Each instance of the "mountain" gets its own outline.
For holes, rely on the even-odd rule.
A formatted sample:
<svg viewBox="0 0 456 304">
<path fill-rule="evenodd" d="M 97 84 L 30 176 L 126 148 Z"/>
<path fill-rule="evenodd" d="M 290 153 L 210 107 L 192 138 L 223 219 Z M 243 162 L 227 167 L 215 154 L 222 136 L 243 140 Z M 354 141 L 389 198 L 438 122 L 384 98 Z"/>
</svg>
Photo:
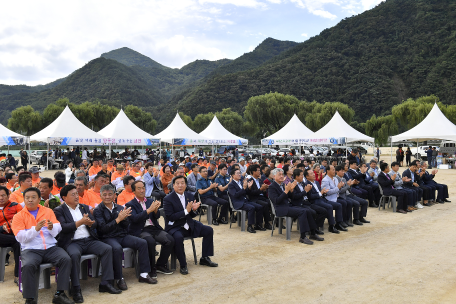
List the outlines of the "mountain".
<svg viewBox="0 0 456 304">
<path fill-rule="evenodd" d="M 456 78 L 456 2 L 447 0 L 387 0 L 373 9 L 356 16 L 344 19 L 334 27 L 323 31 L 318 35 L 283 52 L 258 67 L 238 72 L 217 74 L 215 70 L 206 81 L 172 98 L 166 107 L 193 116 L 199 113 L 219 111 L 227 106 L 241 113 L 249 97 L 276 91 L 285 94 L 291 94 L 302 100 L 323 102 L 328 101 L 337 101 L 347 104 L 355 110 L 357 121 L 363 121 L 375 114 L 380 115 L 389 112 L 392 106 L 406 99 L 435 94 L 445 103 L 456 104 Z M 218 70 L 228 70 L 234 61 Z"/>
<path fill-rule="evenodd" d="M 123 47 L 118 49 L 110 51 L 111 52 L 104 53 L 100 56 L 109 59 L 115 60 L 125 65 L 130 66 L 140 66 L 149 68 L 171 69 L 171 68 L 164 66 L 148 57 L 127 47 Z"/>
</svg>

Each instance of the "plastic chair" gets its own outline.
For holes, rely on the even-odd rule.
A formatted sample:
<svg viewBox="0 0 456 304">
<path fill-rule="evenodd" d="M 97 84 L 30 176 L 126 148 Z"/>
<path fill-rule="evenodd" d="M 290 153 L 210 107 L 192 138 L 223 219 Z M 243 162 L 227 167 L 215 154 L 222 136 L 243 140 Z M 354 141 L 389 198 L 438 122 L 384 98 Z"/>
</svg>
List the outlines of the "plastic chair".
<svg viewBox="0 0 456 304">
<path fill-rule="evenodd" d="M 130 248 L 123 248 L 123 259 L 122 263 L 124 268 L 130 268 L 134 267 L 135 269 L 135 273 L 137 278 L 139 278 L 140 272 L 138 260 L 138 255 L 136 251 L 134 249 Z"/>
<path fill-rule="evenodd" d="M 293 219 L 292 217 L 284 216 L 280 216 L 280 217 L 276 215 L 275 207 L 270 199 L 269 200 L 271 207 L 271 211 L 274 217 L 274 219 L 272 225 L 271 236 L 272 238 L 275 227 L 276 222 L 277 218 L 279 220 L 278 225 L 279 234 L 282 234 L 282 230 L 283 220 L 284 218 L 286 221 L 286 240 L 291 240 L 291 231 L 292 227 Z"/>
<path fill-rule="evenodd" d="M 199 216 L 199 220 L 201 223 L 202 210 L 200 210 L 204 207 L 208 208 L 207 209 L 207 215 L 208 225 L 212 225 L 212 207 L 211 205 L 203 204 L 199 193 L 197 191 L 196 193 L 197 201 L 200 202 L 201 202 Z"/>
<path fill-rule="evenodd" d="M 396 208 L 397 206 L 396 201 L 396 197 L 391 195 L 392 196 L 385 196 L 383 192 L 382 186 L 379 183 L 379 189 L 381 196 L 379 203 L 379 211 L 383 205 L 383 209 L 385 209 L 386 205 L 387 202 L 388 205 L 388 209 L 392 204 L 393 210 L 393 212 L 396 212 Z M 386 202 L 385 201 L 386 198 Z"/>
<path fill-rule="evenodd" d="M 35 299 L 38 303 L 38 290 L 42 288 L 49 289 L 51 284 L 50 280 L 51 274 L 51 269 L 54 265 L 50 263 L 44 263 L 46 264 L 41 264 L 37 269 L 35 275 Z M 22 275 L 21 271 L 22 267 L 20 259 L 19 272 L 19 290 L 21 293 L 23 292 L 22 287 Z M 57 279 L 58 273 L 58 269 L 56 266 L 56 281 Z"/>
<path fill-rule="evenodd" d="M 241 231 L 246 231 L 246 223 L 247 211 L 234 208 L 232 202 L 230 195 L 228 193 L 229 203 L 231 208 L 233 212 L 237 212 L 237 216 L 238 226 L 241 226 Z M 230 219 L 230 229 L 232 225 L 231 220 Z"/>
<path fill-rule="evenodd" d="M 12 251 L 13 250 L 12 247 L 0 247 L 0 282 L 4 282 L 5 270 L 5 265 L 6 257 L 7 253 Z"/>
</svg>

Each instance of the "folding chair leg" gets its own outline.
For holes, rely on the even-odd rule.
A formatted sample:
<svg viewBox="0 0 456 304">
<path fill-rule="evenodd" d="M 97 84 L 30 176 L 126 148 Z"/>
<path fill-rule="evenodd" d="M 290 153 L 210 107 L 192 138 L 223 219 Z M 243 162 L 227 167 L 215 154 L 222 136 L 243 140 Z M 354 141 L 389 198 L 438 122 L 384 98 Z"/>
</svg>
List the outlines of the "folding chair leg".
<svg viewBox="0 0 456 304">
<path fill-rule="evenodd" d="M 176 263 L 177 259 L 174 251 L 174 249 L 171 254 L 171 265 L 170 269 L 173 271 L 177 270 L 176 269 Z"/>
<path fill-rule="evenodd" d="M 291 233 L 292 223 L 293 219 L 290 217 L 286 217 L 286 238 L 287 240 L 291 240 Z"/>
<path fill-rule="evenodd" d="M 195 245 L 194 240 L 192 237 L 191 240 L 193 249 L 194 261 L 196 266 L 198 264 L 197 262 L 197 258 Z"/>
<path fill-rule="evenodd" d="M 212 225 L 212 209 L 213 207 L 209 205 L 207 207 L 207 215 L 208 225 Z"/>
<path fill-rule="evenodd" d="M 48 268 L 44 269 L 42 274 L 44 279 L 44 288 L 46 289 L 50 289 L 51 284 L 50 281 L 51 268 Z"/>
<path fill-rule="evenodd" d="M 396 197 L 392 197 L 391 199 L 391 203 L 393 208 L 393 212 L 396 212 L 397 206 L 397 204 Z"/>
<path fill-rule="evenodd" d="M 237 221 L 238 227 L 241 227 L 242 213 L 242 211 L 237 211 L 236 213 L 237 217 Z"/>
<path fill-rule="evenodd" d="M 281 217 L 279 217 L 278 232 L 280 234 L 282 234 L 282 232 L 283 218 Z"/>
<path fill-rule="evenodd" d="M 5 268 L 5 264 L 6 256 L 9 250 L 11 250 L 11 248 L 9 247 L 3 247 L 1 248 L 0 249 L 0 282 L 4 282 Z"/>
<path fill-rule="evenodd" d="M 245 211 L 240 211 L 241 215 L 241 232 L 247 231 L 246 230 L 246 216 L 247 212 Z"/>
<path fill-rule="evenodd" d="M 275 224 L 277 219 L 275 216 L 272 222 L 272 223 L 271 238 L 273 235 L 273 231 L 274 233 Z"/>
<path fill-rule="evenodd" d="M 88 260 L 84 260 L 81 264 L 80 271 L 80 279 L 85 280 L 89 279 L 88 278 Z"/>
</svg>

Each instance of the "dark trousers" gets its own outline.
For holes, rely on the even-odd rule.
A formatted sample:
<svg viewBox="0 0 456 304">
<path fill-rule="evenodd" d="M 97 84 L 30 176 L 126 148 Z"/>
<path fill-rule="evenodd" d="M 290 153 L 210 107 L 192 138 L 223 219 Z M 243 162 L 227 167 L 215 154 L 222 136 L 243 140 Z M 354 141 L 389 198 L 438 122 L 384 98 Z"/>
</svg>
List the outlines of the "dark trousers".
<svg viewBox="0 0 456 304">
<path fill-rule="evenodd" d="M 342 208 L 343 220 L 347 222 L 350 220 L 350 215 L 352 211 L 353 205 L 351 201 L 348 201 L 342 198 L 338 198 L 336 202 L 342 205 Z"/>
<path fill-rule="evenodd" d="M 435 187 L 435 188 L 437 191 L 437 200 L 443 200 L 449 197 L 448 193 L 448 189 L 447 185 L 443 184 L 435 183 L 429 183 L 431 184 L 426 184 L 426 186 L 430 186 Z"/>
<path fill-rule="evenodd" d="M 60 247 L 54 246 L 53 247 L 43 250 L 28 249 L 21 252 L 22 272 L 23 298 L 37 298 L 37 293 L 35 279 L 36 272 L 39 271 L 40 264 L 46 263 L 50 263 L 59 268 L 57 279 L 57 290 L 68 290 L 71 271 L 71 260 L 66 251 Z"/>
<path fill-rule="evenodd" d="M 174 238 L 166 232 L 157 228 L 154 226 L 145 226 L 140 235 L 141 238 L 146 240 L 148 248 L 149 260 L 151 269 L 156 267 L 154 265 L 162 266 L 166 266 L 169 258 L 171 254 L 174 247 Z M 160 256 L 155 264 L 155 254 L 157 241 L 161 244 Z"/>
<path fill-rule="evenodd" d="M 325 219 L 326 217 L 327 219 L 327 212 L 325 208 L 321 206 L 315 204 L 312 204 L 308 205 L 303 205 L 303 207 L 308 209 L 311 210 L 312 215 L 317 225 L 317 227 L 323 227 Z"/>
<path fill-rule="evenodd" d="M 400 190 L 394 189 L 392 189 L 392 196 L 396 196 L 397 202 L 397 209 L 400 210 L 406 210 L 407 208 L 406 201 L 404 197 L 404 195 L 405 193 Z"/>
<path fill-rule="evenodd" d="M 184 245 L 184 238 L 192 235 L 191 227 L 187 231 L 184 227 L 174 232 L 173 237 L 175 242 L 175 246 L 174 248 L 176 256 L 179 262 L 181 268 L 187 266 Z M 214 254 L 213 235 L 213 229 L 209 226 L 203 225 L 200 231 L 199 235 L 193 235 L 194 238 L 201 237 L 203 238 L 202 245 L 202 257 L 207 257 L 215 255 Z"/>
<path fill-rule="evenodd" d="M 0 233 L 0 247 L 12 247 L 14 255 L 15 266 L 14 269 L 14 277 L 18 277 L 20 249 L 20 244 L 16 239 L 14 235 L 15 234 L 4 234 Z M 6 261 L 0 261 L 0 263 L 4 263 Z"/>
<path fill-rule="evenodd" d="M 335 221 L 333 213 L 334 208 L 337 208 L 336 214 L 336 218 L 337 222 L 339 222 L 343 220 L 342 210 L 342 206 L 340 204 L 328 201 L 325 199 L 321 198 L 314 201 L 313 204 L 314 204 L 323 208 L 325 208 L 327 215 L 329 225 L 335 225 Z M 334 203 L 334 205 L 332 204 L 330 203 Z"/>
<path fill-rule="evenodd" d="M 152 196 L 157 200 L 163 201 L 161 200 L 166 196 L 165 192 L 160 190 L 155 189 L 151 192 L 151 196 Z"/>
<path fill-rule="evenodd" d="M 312 217 L 311 212 L 308 211 L 308 209 L 299 207 L 292 207 L 290 206 L 286 215 L 284 215 L 289 217 L 296 218 L 297 218 L 302 239 L 304 236 L 305 238 L 305 233 L 313 231 L 317 228 L 314 220 Z"/>
<path fill-rule="evenodd" d="M 423 192 L 425 192 L 420 187 L 410 186 L 405 186 L 406 189 L 409 189 L 415 192 L 416 198 L 417 199 L 416 202 L 420 202 L 423 196 Z"/>
<path fill-rule="evenodd" d="M 244 205 L 239 209 L 247 211 L 248 223 L 248 225 L 255 225 L 253 224 L 261 225 L 263 220 L 263 207 L 259 204 L 253 202 L 247 201 L 245 201 Z"/>
<path fill-rule="evenodd" d="M 102 282 L 105 283 L 110 280 L 114 279 L 113 265 L 112 252 L 112 248 L 108 245 L 91 237 L 87 238 L 74 240 L 66 249 L 67 252 L 71 259 L 72 268 L 71 271 L 71 276 L 72 286 L 76 287 L 80 286 L 79 280 L 80 272 L 80 264 L 81 256 L 85 254 L 94 254 L 98 256 L 101 260 L 102 274 Z"/>
<path fill-rule="evenodd" d="M 27 171 L 27 168 L 28 162 L 21 162 L 23 167 L 24 167 L 25 171 Z"/>
<path fill-rule="evenodd" d="M 364 199 L 358 197 L 352 194 L 348 195 L 347 194 L 346 200 L 348 200 L 352 201 L 353 207 L 353 219 L 357 219 L 366 217 L 367 215 L 368 206 L 368 202 Z M 361 206 L 361 212 L 360 209 L 359 209 Z"/>
<path fill-rule="evenodd" d="M 404 201 L 405 199 L 407 204 L 409 206 L 415 206 L 415 205 L 417 201 L 416 197 L 416 193 L 412 190 L 407 188 L 401 188 L 403 189 L 398 189 L 405 193 L 404 197 Z"/>
<path fill-rule="evenodd" d="M 353 194 L 359 197 L 364 199 L 368 199 L 368 191 L 365 190 L 359 187 L 352 187 L 351 190 Z"/>
<path fill-rule="evenodd" d="M 368 192 L 368 196 L 369 204 L 372 205 L 376 202 L 378 202 L 380 197 L 378 185 L 376 188 L 375 185 L 364 185 L 360 187 Z"/>
<path fill-rule="evenodd" d="M 207 197 L 202 197 L 201 199 L 203 204 L 209 205 L 212 206 L 212 216 L 213 220 L 217 220 L 217 206 L 221 204 L 221 209 L 220 214 L 218 218 L 221 219 L 225 216 L 228 220 L 228 212 L 229 202 L 225 199 L 214 196 L 209 196 Z"/>
<path fill-rule="evenodd" d="M 140 273 L 149 273 L 151 270 L 149 261 L 149 257 L 148 248 L 146 240 L 130 235 L 126 235 L 125 237 L 113 238 L 109 238 L 103 239 L 103 242 L 111 246 L 113 255 L 113 261 L 114 279 L 119 281 L 122 277 L 122 270 L 123 248 L 131 248 L 136 251 L 138 251 L 138 256 Z"/>
<path fill-rule="evenodd" d="M 419 186 L 423 191 L 423 199 L 434 200 L 435 200 L 435 189 L 434 189 L 428 185 L 426 185 L 423 183 L 422 182 Z"/>
<path fill-rule="evenodd" d="M 265 223 L 269 222 L 271 221 L 270 204 L 268 198 L 264 197 L 259 197 L 255 202 L 255 203 L 260 204 L 263 208 L 263 218 Z"/>
</svg>

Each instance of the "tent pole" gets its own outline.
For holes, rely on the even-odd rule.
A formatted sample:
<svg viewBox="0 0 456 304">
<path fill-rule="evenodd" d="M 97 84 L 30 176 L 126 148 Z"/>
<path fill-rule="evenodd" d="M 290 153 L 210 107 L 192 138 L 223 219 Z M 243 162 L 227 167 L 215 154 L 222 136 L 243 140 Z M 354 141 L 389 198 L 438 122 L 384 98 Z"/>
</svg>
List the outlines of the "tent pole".
<svg viewBox="0 0 456 304">
<path fill-rule="evenodd" d="M 391 150 L 390 151 L 391 158 L 390 159 L 391 164 L 392 162 L 393 151 L 392 142 L 392 135 L 390 138 L 391 149 L 390 147 Z"/>
<path fill-rule="evenodd" d="M 262 160 L 262 142 L 260 142 L 260 160 Z"/>
<path fill-rule="evenodd" d="M 31 156 L 30 158 L 31 152 L 31 144 L 30 137 L 28 137 L 29 146 L 29 150 L 28 159 L 29 167 L 31 167 Z"/>
<path fill-rule="evenodd" d="M 346 158 L 348 158 L 348 148 L 347 137 L 345 137 L 346 151 Z"/>
<path fill-rule="evenodd" d="M 47 139 L 47 153 L 46 166 L 46 170 L 49 170 L 48 166 L 49 156 L 49 139 Z"/>
<path fill-rule="evenodd" d="M 414 155 L 418 156 L 418 148 L 419 142 L 417 139 L 417 147 L 416 154 Z M 416 156 L 415 159 L 418 159 Z"/>
</svg>

